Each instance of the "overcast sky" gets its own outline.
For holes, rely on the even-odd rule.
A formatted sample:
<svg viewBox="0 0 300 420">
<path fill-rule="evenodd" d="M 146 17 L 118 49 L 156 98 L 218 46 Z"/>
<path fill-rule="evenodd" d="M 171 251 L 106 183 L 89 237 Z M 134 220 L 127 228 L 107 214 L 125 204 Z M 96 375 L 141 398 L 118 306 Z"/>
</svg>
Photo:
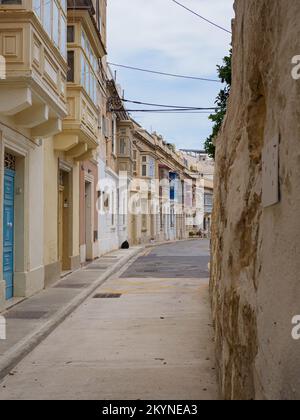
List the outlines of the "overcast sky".
<svg viewBox="0 0 300 420">
<path fill-rule="evenodd" d="M 230 46 L 230 35 L 212 26 L 178 6 L 170 0 L 108 0 L 108 58 L 110 62 L 174 73 L 209 78 L 216 78 L 216 65 L 221 63 L 224 56 L 228 54 Z M 214 106 L 215 98 L 222 84 L 171 78 L 123 69 L 117 69 L 117 81 L 122 85 L 127 99 L 168 105 L 206 107 Z M 184 115 L 140 114 L 133 115 L 137 121 L 148 130 L 156 131 L 163 135 L 167 141 L 176 144 L 178 148 L 201 148 L 205 139 L 211 132 L 211 124 L 206 115 L 192 114 Z M 230 30 L 233 14 L 233 0 L 178 0 L 183 4 L 209 19 Z"/>
</svg>

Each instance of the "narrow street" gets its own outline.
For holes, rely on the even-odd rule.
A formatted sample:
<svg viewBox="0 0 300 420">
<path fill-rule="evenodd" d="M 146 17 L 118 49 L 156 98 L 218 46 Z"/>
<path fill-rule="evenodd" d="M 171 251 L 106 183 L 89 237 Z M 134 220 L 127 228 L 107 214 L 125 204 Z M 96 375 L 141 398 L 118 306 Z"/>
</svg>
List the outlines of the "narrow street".
<svg viewBox="0 0 300 420">
<path fill-rule="evenodd" d="M 108 280 L 24 359 L 13 370 L 0 384 L 0 399 L 91 399 L 96 400 L 121 399 L 217 399 L 217 388 L 216 384 L 208 286 L 209 241 L 205 240 L 193 240 L 150 248 L 130 262 L 119 273 Z"/>
</svg>

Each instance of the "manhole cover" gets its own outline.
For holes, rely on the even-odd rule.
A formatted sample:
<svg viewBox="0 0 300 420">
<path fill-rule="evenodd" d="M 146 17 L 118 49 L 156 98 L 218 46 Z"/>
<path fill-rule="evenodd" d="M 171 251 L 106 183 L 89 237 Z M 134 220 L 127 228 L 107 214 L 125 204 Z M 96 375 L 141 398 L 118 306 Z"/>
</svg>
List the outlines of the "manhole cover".
<svg viewBox="0 0 300 420">
<path fill-rule="evenodd" d="M 98 299 L 114 299 L 119 298 L 123 295 L 119 293 L 99 293 L 101 294 L 97 294 L 93 296 L 93 298 Z"/>
<path fill-rule="evenodd" d="M 86 283 L 62 283 L 55 286 L 53 287 L 56 288 L 60 288 L 75 289 L 79 289 L 87 287 L 89 285 Z"/>
<path fill-rule="evenodd" d="M 49 313 L 46 311 L 22 311 L 18 310 L 20 311 L 12 311 L 6 314 L 5 317 L 7 319 L 39 319 L 47 315 Z"/>
</svg>

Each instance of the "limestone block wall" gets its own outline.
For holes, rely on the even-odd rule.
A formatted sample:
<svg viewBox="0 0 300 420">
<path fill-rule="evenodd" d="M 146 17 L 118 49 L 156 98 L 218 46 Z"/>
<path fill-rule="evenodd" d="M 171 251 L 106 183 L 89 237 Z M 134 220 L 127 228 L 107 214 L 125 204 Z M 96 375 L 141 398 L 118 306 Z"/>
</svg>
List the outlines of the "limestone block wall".
<svg viewBox="0 0 300 420">
<path fill-rule="evenodd" d="M 300 312 L 300 81 L 292 77 L 292 58 L 300 53 L 300 0 L 235 0 L 236 17 L 233 26 L 233 84 L 227 117 L 217 143 L 214 208 L 213 219 L 211 290 L 219 380 L 222 397 L 228 399 L 300 399 L 300 342 L 292 339 L 292 318 Z M 276 178 L 276 161 L 271 184 L 276 189 L 278 184 L 279 202 L 271 206 L 263 206 L 263 197 L 267 195 L 266 187 L 263 188 L 263 171 L 268 171 L 268 158 L 263 160 L 264 152 L 274 140 L 278 141 L 279 157 L 279 176 Z M 267 184 L 271 176 L 266 173 Z"/>
</svg>

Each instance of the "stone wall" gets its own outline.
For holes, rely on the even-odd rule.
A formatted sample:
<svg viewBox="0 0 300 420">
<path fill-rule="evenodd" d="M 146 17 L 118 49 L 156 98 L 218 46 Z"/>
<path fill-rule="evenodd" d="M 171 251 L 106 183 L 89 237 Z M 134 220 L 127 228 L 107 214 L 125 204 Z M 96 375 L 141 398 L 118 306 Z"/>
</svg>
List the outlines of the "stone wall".
<svg viewBox="0 0 300 420">
<path fill-rule="evenodd" d="M 223 399 L 300 399 L 300 342 L 292 339 L 292 318 L 300 312 L 300 81 L 292 78 L 292 57 L 300 54 L 300 0 L 235 0 L 236 17 L 233 26 L 233 83 L 228 112 L 222 131 L 217 141 L 215 193 L 212 250 L 211 294 L 215 327 L 219 380 Z M 263 171 L 268 168 L 263 157 L 267 146 L 275 139 L 279 140 L 279 176 L 272 178 L 279 190 L 279 202 L 271 206 L 263 205 Z"/>
</svg>

